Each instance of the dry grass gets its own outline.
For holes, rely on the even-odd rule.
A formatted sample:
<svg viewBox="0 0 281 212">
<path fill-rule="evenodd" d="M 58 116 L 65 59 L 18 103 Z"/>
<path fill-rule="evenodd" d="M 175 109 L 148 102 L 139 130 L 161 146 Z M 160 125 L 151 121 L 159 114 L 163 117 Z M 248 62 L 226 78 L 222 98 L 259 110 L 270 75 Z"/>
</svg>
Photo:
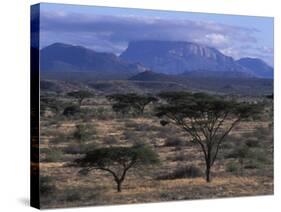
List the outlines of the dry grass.
<svg viewBox="0 0 281 212">
<path fill-rule="evenodd" d="M 195 145 L 191 144 L 178 147 L 172 146 L 165 146 L 167 135 L 181 138 L 187 143 L 189 139 L 182 131 L 175 127 L 161 127 L 159 121 L 156 117 L 136 118 L 127 117 L 104 120 L 93 118 L 85 123 L 78 119 L 72 120 L 61 120 L 56 124 L 49 125 L 48 119 L 41 121 L 41 132 L 42 134 L 40 148 L 54 148 L 49 143 L 57 134 L 71 135 L 74 131 L 77 124 L 90 124 L 94 126 L 96 133 L 95 139 L 84 142 L 88 144 L 94 143 L 103 146 L 104 139 L 109 136 L 114 136 L 118 141 L 115 145 L 132 145 L 132 141 L 127 139 L 123 132 L 129 131 L 133 131 L 131 139 L 139 140 L 152 146 L 160 157 L 161 165 L 153 169 L 143 172 L 143 175 L 133 171 L 129 172 L 127 177 L 123 185 L 123 192 L 117 193 L 111 176 L 106 173 L 98 171 L 92 172 L 87 176 L 82 176 L 78 174 L 79 169 L 66 166 L 67 162 L 54 162 L 50 163 L 44 162 L 40 163 L 40 174 L 53 177 L 57 190 L 54 197 L 42 197 L 43 207 L 65 207 L 95 205 L 136 203 L 211 198 L 240 196 L 263 195 L 273 194 L 273 177 L 256 175 L 254 170 L 250 170 L 244 177 L 234 176 L 224 170 L 228 160 L 218 160 L 212 169 L 214 177 L 212 183 L 206 183 L 204 178 L 181 179 L 167 180 L 155 180 L 155 176 L 162 173 L 166 173 L 181 165 L 195 165 L 204 171 L 204 163 L 200 149 Z M 230 142 L 239 142 L 243 137 L 255 132 L 256 128 L 266 128 L 270 122 L 244 122 L 235 128 L 231 134 L 235 139 Z M 69 146 L 71 141 L 67 140 L 55 146 L 61 148 Z M 185 156 L 184 160 L 174 160 L 179 152 L 183 153 Z M 271 143 L 265 147 L 268 148 L 268 152 L 272 155 L 273 144 Z M 91 104 L 86 106 L 91 109 Z M 269 169 L 273 168 L 271 163 Z"/>
</svg>

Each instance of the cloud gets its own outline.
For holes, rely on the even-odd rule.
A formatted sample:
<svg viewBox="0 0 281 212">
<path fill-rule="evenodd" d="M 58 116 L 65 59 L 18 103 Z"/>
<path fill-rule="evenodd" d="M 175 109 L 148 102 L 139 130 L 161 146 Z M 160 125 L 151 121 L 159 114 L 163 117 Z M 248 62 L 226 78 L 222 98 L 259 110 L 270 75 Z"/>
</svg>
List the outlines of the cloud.
<svg viewBox="0 0 281 212">
<path fill-rule="evenodd" d="M 186 19 L 171 19 L 159 17 L 145 17 L 129 15 L 110 16 L 96 15 L 50 11 L 43 11 L 41 14 L 41 37 L 42 45 L 45 46 L 55 42 L 62 42 L 85 46 L 93 49 L 97 51 L 113 52 L 118 55 L 127 48 L 128 42 L 138 40 L 157 40 L 186 41 L 195 42 L 214 47 L 226 54 L 230 56 L 237 57 L 241 56 L 241 50 L 239 50 L 241 45 L 249 45 L 251 50 L 257 47 L 257 40 L 255 36 L 258 30 L 254 28 L 250 28 L 234 26 L 207 21 L 193 21 Z"/>
</svg>

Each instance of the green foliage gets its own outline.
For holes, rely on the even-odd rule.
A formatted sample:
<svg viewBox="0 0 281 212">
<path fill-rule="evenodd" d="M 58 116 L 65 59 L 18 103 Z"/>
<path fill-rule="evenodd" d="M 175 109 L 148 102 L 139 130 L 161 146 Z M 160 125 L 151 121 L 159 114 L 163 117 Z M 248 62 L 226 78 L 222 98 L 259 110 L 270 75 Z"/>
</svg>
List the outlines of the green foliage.
<svg viewBox="0 0 281 212">
<path fill-rule="evenodd" d="M 209 120 L 213 117 L 217 117 L 224 116 L 225 114 L 234 116 L 240 118 L 240 119 L 248 117 L 259 112 L 260 106 L 255 104 L 243 103 L 239 103 L 232 101 L 228 100 L 224 100 L 219 97 L 210 95 L 203 93 L 194 93 L 194 94 L 186 92 L 165 92 L 159 94 L 159 97 L 167 102 L 167 104 L 163 104 L 156 108 L 157 116 L 160 117 L 167 115 L 175 116 L 174 118 L 178 119 L 191 118 L 203 118 Z M 165 120 L 162 120 L 162 126 L 167 124 Z"/>
<path fill-rule="evenodd" d="M 115 94 L 107 96 L 108 99 L 113 102 L 112 109 L 116 112 L 122 113 L 123 115 L 128 113 L 131 112 L 141 115 L 144 113 L 145 106 L 152 102 L 156 102 L 157 100 L 158 99 L 150 95 L 140 95 L 133 93 L 129 93 L 127 94 Z"/>
<path fill-rule="evenodd" d="M 41 96 L 40 99 L 40 114 L 43 115 L 44 115 L 45 111 L 49 110 L 55 114 L 55 115 L 59 114 L 61 110 L 62 110 L 64 106 L 63 102 L 59 101 L 57 97 Z"/>
<path fill-rule="evenodd" d="M 93 169 L 98 169 L 110 173 L 113 177 L 117 185 L 117 191 L 121 193 L 121 185 L 125 178 L 128 170 L 139 167 L 144 166 L 153 165 L 159 163 L 158 155 L 147 146 L 135 146 L 131 147 L 111 147 L 94 149 L 93 151 L 86 153 L 85 157 L 75 160 L 76 165 L 80 167 L 85 167 L 80 171 L 84 174 Z"/>
<path fill-rule="evenodd" d="M 164 92 L 159 94 L 159 96 L 162 100 L 163 103 L 156 108 L 156 115 L 161 119 L 160 124 L 163 126 L 170 124 L 174 124 L 182 129 L 193 139 L 190 139 L 199 145 L 203 153 L 206 166 L 206 181 L 210 183 L 210 174 L 211 168 L 216 160 L 222 143 L 233 128 L 241 121 L 249 118 L 258 113 L 261 109 L 260 105 L 240 102 L 236 102 L 231 100 L 226 100 L 218 96 L 212 96 L 205 93 L 172 92 Z"/>
<path fill-rule="evenodd" d="M 227 155 L 227 158 L 236 158 L 240 160 L 242 160 L 248 157 L 249 156 L 250 150 L 248 146 L 246 145 L 239 145 L 237 146 L 236 147 L 236 148 L 232 150 L 232 152 Z"/>
<path fill-rule="evenodd" d="M 78 124 L 80 125 L 76 125 L 76 129 L 73 134 L 74 139 L 79 140 L 77 141 L 82 142 L 90 139 L 94 136 L 96 135 L 96 131 L 95 128 L 90 125 L 84 124 Z"/>
<path fill-rule="evenodd" d="M 157 154 L 153 152 L 150 148 L 146 146 L 141 146 L 143 147 L 108 147 L 96 149 L 87 153 L 85 157 L 81 159 L 77 159 L 75 162 L 81 166 L 101 168 L 109 165 L 113 165 L 117 163 L 123 165 L 121 164 L 127 163 L 129 162 L 132 166 L 143 165 L 147 165 L 154 164 L 159 162 Z"/>
<path fill-rule="evenodd" d="M 66 107 L 63 112 L 64 117 L 65 116 L 69 116 L 67 117 L 73 116 L 80 113 L 80 109 L 79 107 L 75 105 L 71 105 L 71 106 Z"/>
<path fill-rule="evenodd" d="M 250 148 L 252 148 L 261 147 L 261 142 L 259 140 L 255 139 L 247 139 L 245 142 L 246 145 Z"/>
<path fill-rule="evenodd" d="M 240 167 L 238 164 L 232 161 L 232 162 L 227 163 L 226 167 L 226 171 L 229 172 L 236 174 L 239 173 Z"/>
<path fill-rule="evenodd" d="M 53 149 L 44 150 L 46 151 L 45 155 L 46 153 L 45 157 L 43 161 L 46 162 L 58 162 L 62 161 L 64 157 L 63 158 L 63 153 L 60 149 L 56 148 L 51 148 Z"/>
<path fill-rule="evenodd" d="M 81 106 L 82 102 L 84 99 L 93 97 L 93 93 L 89 91 L 83 90 L 78 90 L 80 91 L 75 91 L 67 93 L 68 97 L 69 96 L 77 99 L 78 101 L 79 106 Z"/>
</svg>

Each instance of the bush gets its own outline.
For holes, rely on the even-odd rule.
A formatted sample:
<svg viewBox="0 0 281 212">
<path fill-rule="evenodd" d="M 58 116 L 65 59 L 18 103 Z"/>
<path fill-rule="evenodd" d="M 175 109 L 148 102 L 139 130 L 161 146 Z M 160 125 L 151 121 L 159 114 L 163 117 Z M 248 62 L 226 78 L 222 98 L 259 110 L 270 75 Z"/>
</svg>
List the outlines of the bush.
<svg viewBox="0 0 281 212">
<path fill-rule="evenodd" d="M 168 137 L 165 142 L 164 146 L 169 147 L 183 146 L 185 142 L 181 139 L 176 137 Z"/>
<path fill-rule="evenodd" d="M 65 147 L 63 151 L 67 154 L 83 154 L 87 152 L 88 151 L 94 150 L 96 148 L 96 144 L 92 143 L 88 143 L 90 144 L 72 144 L 66 147 Z"/>
<path fill-rule="evenodd" d="M 146 142 L 143 141 L 146 139 L 142 138 L 135 133 L 131 131 L 125 131 L 124 133 L 123 131 L 124 140 L 125 138 L 126 142 L 128 142 L 134 145 L 134 146 L 138 145 L 142 145 Z"/>
<path fill-rule="evenodd" d="M 156 178 L 159 180 L 166 180 L 177 179 L 188 178 L 192 178 L 201 177 L 202 175 L 202 171 L 197 167 L 193 165 L 190 165 L 186 166 L 180 167 L 175 170 L 172 172 L 165 175 L 159 176 Z"/>
<path fill-rule="evenodd" d="M 52 145 L 54 145 L 66 142 L 68 141 L 67 136 L 61 133 L 56 133 L 52 139 L 50 139 L 49 143 Z"/>
<path fill-rule="evenodd" d="M 249 161 L 244 167 L 246 169 L 258 169 L 262 168 L 263 165 L 258 161 L 253 159 Z"/>
<path fill-rule="evenodd" d="M 178 129 L 174 127 L 167 126 L 163 126 L 163 127 L 158 128 L 157 133 L 157 137 L 159 138 L 163 138 L 167 139 L 166 138 L 171 136 L 172 135 L 177 135 L 175 134 L 179 133 L 179 129 Z"/>
<path fill-rule="evenodd" d="M 239 172 L 240 168 L 240 167 L 237 163 L 233 162 L 229 162 L 226 166 L 226 171 L 229 172 L 237 174 Z"/>
<path fill-rule="evenodd" d="M 78 106 L 74 105 L 70 106 L 69 106 L 64 109 L 63 114 L 65 116 L 73 116 L 79 113 L 80 113 L 80 108 Z"/>
<path fill-rule="evenodd" d="M 48 195 L 54 193 L 56 191 L 56 187 L 53 183 L 53 181 L 52 177 L 48 176 L 40 176 L 39 180 L 40 186 L 39 185 L 40 190 L 40 194 L 44 195 Z"/>
<path fill-rule="evenodd" d="M 128 130 L 123 132 L 124 139 L 128 141 L 132 141 L 137 138 L 136 132 L 135 134 L 133 131 Z"/>
<path fill-rule="evenodd" d="M 246 145 L 237 145 L 227 156 L 226 154 L 226 158 L 235 158 L 241 160 L 242 160 L 249 157 L 249 151 L 250 151 L 248 146 Z"/>
<path fill-rule="evenodd" d="M 92 111 L 93 113 L 93 117 L 100 120 L 105 120 L 112 119 L 113 117 L 113 115 L 111 111 L 103 107 L 100 107 Z"/>
<path fill-rule="evenodd" d="M 249 147 L 260 147 L 261 145 L 258 140 L 254 139 L 249 139 L 245 141 L 245 144 Z"/>
<path fill-rule="evenodd" d="M 85 141 L 89 139 L 93 136 L 96 135 L 96 131 L 92 126 L 88 125 L 77 125 L 76 128 L 75 132 L 73 133 L 73 137 L 79 141 L 82 142 L 80 141 Z"/>
<path fill-rule="evenodd" d="M 81 200 L 81 193 L 79 189 L 79 188 L 75 189 L 68 189 L 64 190 L 65 196 L 65 200 L 67 201 L 74 202 L 72 201 L 77 201 Z"/>
<path fill-rule="evenodd" d="M 62 161 L 63 157 L 63 152 L 59 149 L 53 148 L 55 149 L 48 149 L 50 150 L 46 152 L 46 155 L 44 160 L 43 158 L 43 162 L 58 162 Z"/>
<path fill-rule="evenodd" d="M 113 145 L 118 143 L 118 141 L 115 136 L 110 135 L 110 136 L 105 137 L 104 139 L 104 143 L 108 145 Z"/>
<path fill-rule="evenodd" d="M 63 151 L 67 154 L 80 154 L 81 152 L 81 146 L 78 144 L 72 144 L 70 145 L 66 147 L 65 147 Z"/>
<path fill-rule="evenodd" d="M 250 159 L 255 160 L 260 163 L 265 163 L 269 162 L 269 158 L 270 159 L 269 157 L 271 157 L 271 155 L 269 156 L 265 150 L 258 148 L 254 148 L 256 149 L 251 149 L 251 151 L 249 153 L 249 158 L 252 158 Z"/>
<path fill-rule="evenodd" d="M 188 160 L 188 156 L 182 152 L 177 153 L 173 158 L 170 159 L 173 161 L 187 161 Z"/>
</svg>

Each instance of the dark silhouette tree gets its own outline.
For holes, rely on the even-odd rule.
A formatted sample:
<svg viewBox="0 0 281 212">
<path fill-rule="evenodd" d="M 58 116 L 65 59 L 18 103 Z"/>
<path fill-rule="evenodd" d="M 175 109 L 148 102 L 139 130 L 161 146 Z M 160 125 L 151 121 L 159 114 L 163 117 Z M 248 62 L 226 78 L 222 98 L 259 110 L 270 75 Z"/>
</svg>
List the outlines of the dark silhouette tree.
<svg viewBox="0 0 281 212">
<path fill-rule="evenodd" d="M 165 102 L 156 108 L 158 118 L 159 117 L 163 119 L 160 122 L 163 126 L 170 123 L 180 127 L 191 137 L 191 141 L 198 144 L 203 152 L 206 168 L 206 181 L 211 182 L 211 169 L 216 160 L 222 143 L 233 128 L 241 121 L 250 117 L 259 111 L 260 107 L 257 105 L 246 103 L 240 103 L 233 101 L 222 100 L 222 97 L 211 96 L 203 93 L 197 93 L 193 94 L 185 92 L 166 92 L 159 95 Z"/>
<path fill-rule="evenodd" d="M 157 98 L 153 96 L 149 95 L 141 95 L 133 93 L 130 93 L 126 94 L 114 94 L 107 96 L 108 99 L 113 102 L 113 103 L 112 107 L 115 112 L 120 112 L 123 114 L 127 113 L 131 111 L 135 112 L 136 114 L 141 115 L 144 113 L 144 110 L 147 105 L 152 102 L 156 102 L 157 100 Z"/>
<path fill-rule="evenodd" d="M 93 97 L 93 93 L 92 92 L 83 90 L 78 90 L 80 91 L 75 91 L 67 93 L 68 96 L 75 98 L 78 100 L 79 107 L 81 107 L 83 100 L 87 98 Z"/>
<path fill-rule="evenodd" d="M 135 146 L 131 147 L 112 147 L 102 148 L 96 149 L 87 153 L 84 158 L 78 159 L 74 161 L 78 166 L 83 167 L 82 172 L 87 173 L 94 169 L 101 170 L 110 173 L 113 177 L 113 178 L 116 183 L 118 192 L 121 192 L 122 188 L 122 184 L 125 179 L 127 172 L 131 169 L 135 168 L 139 168 L 143 166 L 153 165 L 158 163 L 159 161 L 157 154 L 148 147 L 146 146 Z"/>
</svg>

